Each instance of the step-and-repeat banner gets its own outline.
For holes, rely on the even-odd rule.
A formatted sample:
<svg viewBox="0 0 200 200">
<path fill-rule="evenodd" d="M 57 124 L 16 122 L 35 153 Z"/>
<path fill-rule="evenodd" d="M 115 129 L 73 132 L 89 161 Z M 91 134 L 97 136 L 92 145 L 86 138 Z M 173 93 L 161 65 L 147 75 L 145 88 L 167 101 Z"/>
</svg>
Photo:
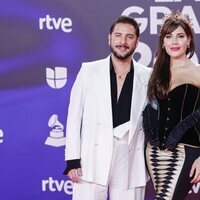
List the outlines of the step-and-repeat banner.
<svg viewBox="0 0 200 200">
<path fill-rule="evenodd" d="M 71 200 L 72 189 L 73 183 L 62 173 L 65 167 L 64 157 L 65 129 L 70 91 L 78 71 L 82 62 L 94 60 L 106 57 L 109 53 L 108 40 L 109 29 L 112 22 L 121 15 L 129 15 L 135 18 L 140 25 L 141 35 L 139 45 L 134 55 L 135 59 L 147 66 L 151 67 L 158 37 L 161 20 L 164 14 L 177 9 L 190 16 L 193 21 L 196 44 L 197 48 L 193 59 L 198 62 L 200 58 L 199 44 L 200 40 L 200 0 L 116 0 L 103 1 L 99 0 L 44 0 L 0 0 L 0 200 Z M 200 183 L 193 185 L 187 200 L 200 200 Z M 147 188 L 146 200 L 152 200 L 153 189 L 149 181 Z"/>
</svg>

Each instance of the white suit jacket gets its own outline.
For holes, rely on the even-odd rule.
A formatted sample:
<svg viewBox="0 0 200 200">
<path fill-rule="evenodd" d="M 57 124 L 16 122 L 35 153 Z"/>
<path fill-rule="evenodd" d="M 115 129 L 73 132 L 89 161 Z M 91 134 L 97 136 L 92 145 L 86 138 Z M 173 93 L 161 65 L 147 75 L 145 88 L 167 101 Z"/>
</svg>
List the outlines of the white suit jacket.
<svg viewBox="0 0 200 200">
<path fill-rule="evenodd" d="M 103 185 L 107 184 L 113 149 L 113 134 L 112 111 L 111 99 L 110 78 L 110 55 L 107 58 L 93 62 L 83 63 L 72 88 L 68 113 L 66 133 L 66 137 L 65 160 L 81 159 L 82 175 L 83 173 L 82 179 L 86 181 L 92 182 Z M 146 98 L 147 86 L 151 70 L 151 69 L 143 66 L 133 60 L 134 70 L 134 80 L 132 97 L 132 101 L 130 121 L 129 138 L 128 140 L 130 149 L 129 158 L 129 188 L 134 187 L 146 185 L 147 176 L 145 168 L 144 155 L 144 135 L 141 122 L 142 122 L 141 114 L 146 103 Z"/>
</svg>

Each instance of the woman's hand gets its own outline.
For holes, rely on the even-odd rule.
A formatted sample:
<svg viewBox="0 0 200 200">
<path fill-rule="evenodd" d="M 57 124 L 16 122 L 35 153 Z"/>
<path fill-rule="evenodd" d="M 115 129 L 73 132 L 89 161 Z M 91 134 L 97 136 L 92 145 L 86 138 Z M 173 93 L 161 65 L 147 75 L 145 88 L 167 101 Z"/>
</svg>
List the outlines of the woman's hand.
<svg viewBox="0 0 200 200">
<path fill-rule="evenodd" d="M 190 177 L 194 176 L 192 180 L 191 179 L 191 183 L 195 183 L 200 182 L 200 155 L 199 158 L 196 159 L 193 164 L 190 172 Z"/>
</svg>

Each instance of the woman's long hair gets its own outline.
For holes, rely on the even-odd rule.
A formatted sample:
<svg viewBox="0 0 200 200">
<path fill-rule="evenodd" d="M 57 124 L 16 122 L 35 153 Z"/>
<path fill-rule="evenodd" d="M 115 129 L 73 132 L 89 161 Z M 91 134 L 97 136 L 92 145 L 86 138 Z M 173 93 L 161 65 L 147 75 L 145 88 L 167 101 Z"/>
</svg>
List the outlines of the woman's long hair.
<svg viewBox="0 0 200 200">
<path fill-rule="evenodd" d="M 164 38 L 166 35 L 171 33 L 180 26 L 183 28 L 187 36 L 191 38 L 190 44 L 186 51 L 186 56 L 187 54 L 190 59 L 193 55 L 195 50 L 194 39 L 193 33 L 189 23 L 189 18 L 179 12 L 175 12 L 177 13 L 171 13 L 165 21 L 161 28 L 161 29 L 158 41 L 158 45 L 156 53 L 156 60 L 154 65 L 153 66 L 153 71 L 150 78 L 148 85 L 148 90 L 147 95 L 149 99 L 149 100 L 153 100 L 155 97 L 155 95 L 161 99 L 166 99 L 167 95 L 169 89 L 171 77 L 170 66 L 170 58 L 163 46 L 164 40 Z"/>
</svg>

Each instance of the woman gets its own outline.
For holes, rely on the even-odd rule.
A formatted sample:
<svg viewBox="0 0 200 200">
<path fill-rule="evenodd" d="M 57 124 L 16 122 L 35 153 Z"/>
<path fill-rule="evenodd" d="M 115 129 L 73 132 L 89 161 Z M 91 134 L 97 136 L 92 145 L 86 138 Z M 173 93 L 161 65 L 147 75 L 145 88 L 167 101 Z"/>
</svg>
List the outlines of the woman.
<svg viewBox="0 0 200 200">
<path fill-rule="evenodd" d="M 200 66 L 189 59 L 194 55 L 194 40 L 191 28 L 191 22 L 189 18 L 178 11 L 165 16 L 161 28 L 156 58 L 152 74 L 149 81 L 148 90 L 148 97 L 150 102 L 156 102 L 157 108 L 155 112 L 149 103 L 143 113 L 144 119 L 143 123 L 145 132 L 147 136 L 148 141 L 146 149 L 146 160 L 149 172 L 152 179 L 155 191 L 155 200 L 184 200 L 194 183 L 200 182 Z M 157 114 L 152 116 L 152 113 Z"/>
</svg>

